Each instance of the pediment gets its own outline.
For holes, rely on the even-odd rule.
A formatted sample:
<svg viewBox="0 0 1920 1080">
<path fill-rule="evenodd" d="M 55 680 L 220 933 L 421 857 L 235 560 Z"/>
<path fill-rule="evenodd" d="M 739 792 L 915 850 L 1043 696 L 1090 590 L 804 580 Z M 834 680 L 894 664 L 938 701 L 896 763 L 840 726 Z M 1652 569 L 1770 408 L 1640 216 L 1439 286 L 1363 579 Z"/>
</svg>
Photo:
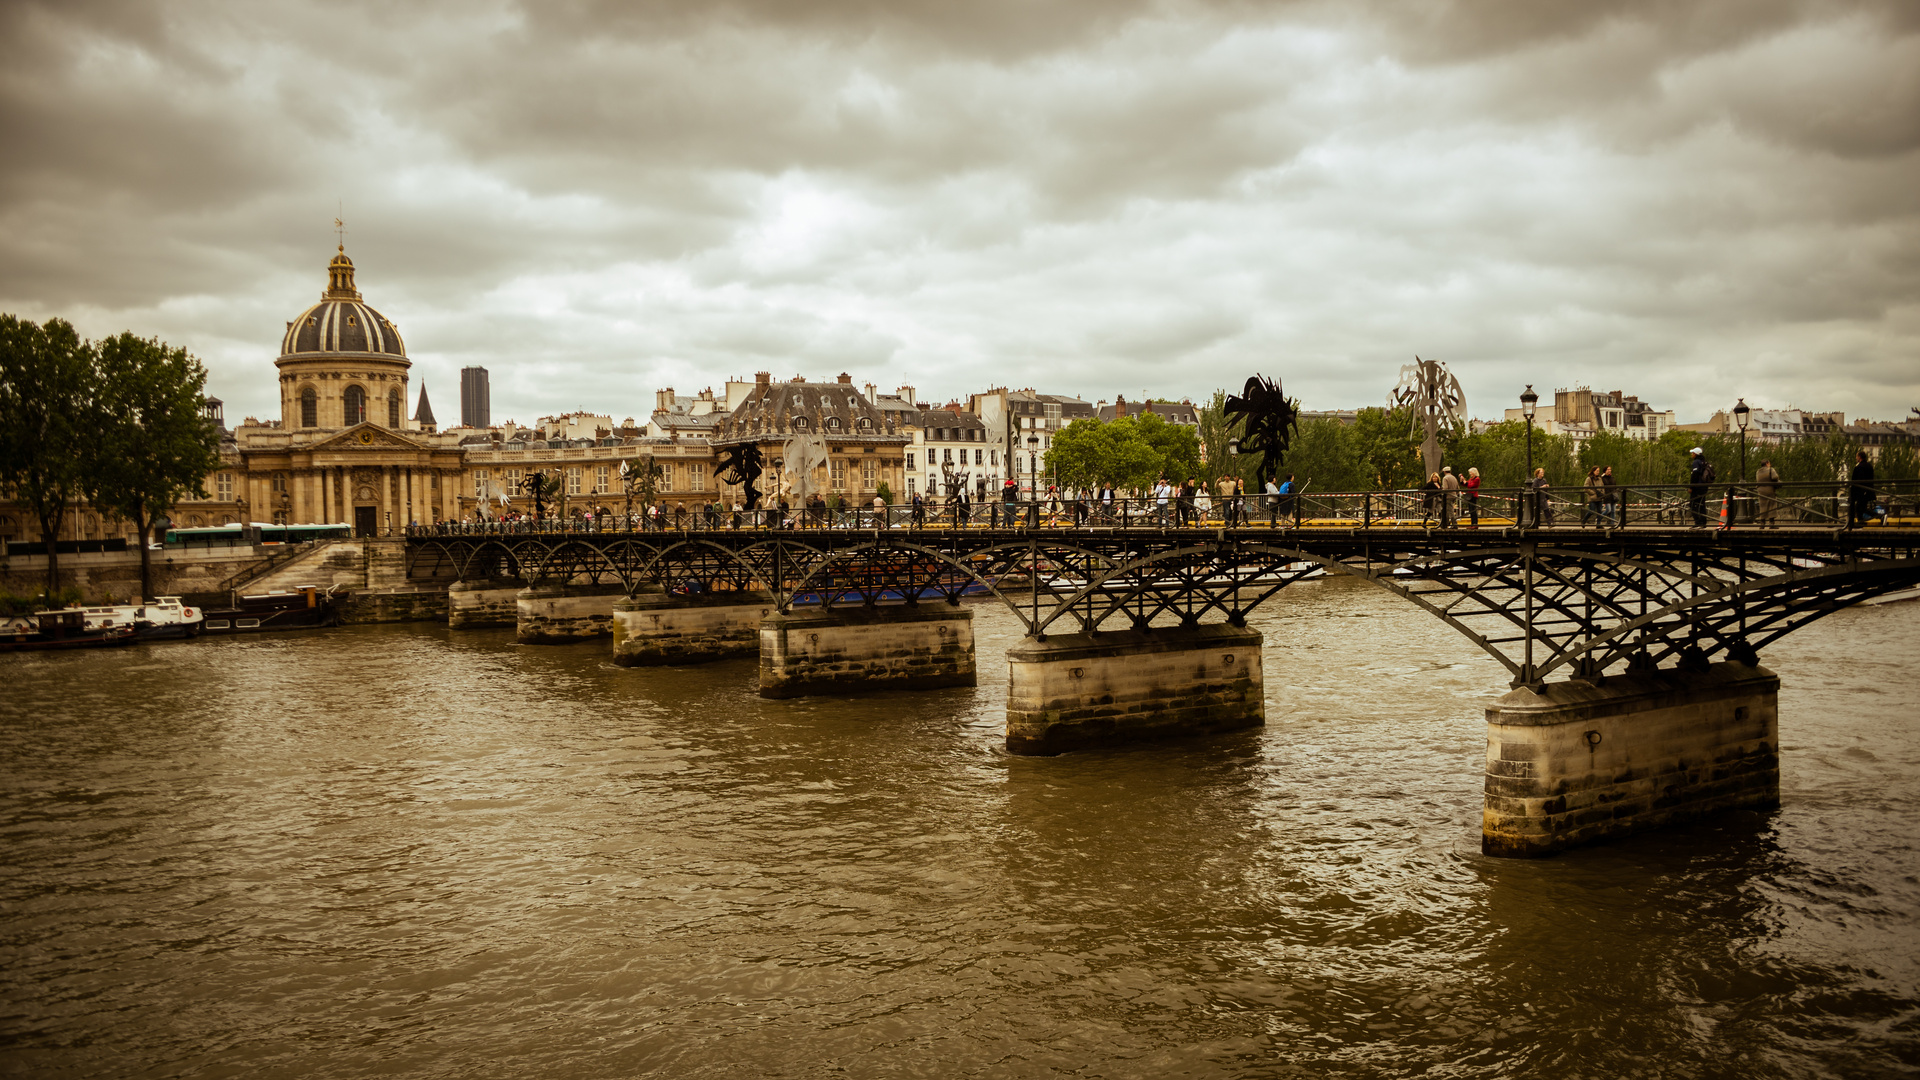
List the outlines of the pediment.
<svg viewBox="0 0 1920 1080">
<path fill-rule="evenodd" d="M 428 448 L 426 443 L 409 438 L 405 435 L 369 422 L 363 422 L 301 449 L 313 451 L 332 451 L 382 449 L 424 450 Z"/>
</svg>

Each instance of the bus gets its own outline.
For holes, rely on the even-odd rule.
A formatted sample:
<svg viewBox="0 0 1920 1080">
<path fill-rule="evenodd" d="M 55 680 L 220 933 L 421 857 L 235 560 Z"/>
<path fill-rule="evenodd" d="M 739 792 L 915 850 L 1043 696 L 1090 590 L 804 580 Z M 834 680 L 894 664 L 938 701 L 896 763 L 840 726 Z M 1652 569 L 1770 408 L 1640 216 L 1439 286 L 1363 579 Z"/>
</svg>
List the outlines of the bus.
<svg viewBox="0 0 1920 1080">
<path fill-rule="evenodd" d="M 227 525 L 195 528 L 174 528 L 167 531 L 164 538 L 165 547 L 208 548 L 250 546 L 257 544 L 288 544 L 351 538 L 352 530 L 348 524 L 302 525 L 282 525 L 267 523 L 232 523 Z"/>
</svg>

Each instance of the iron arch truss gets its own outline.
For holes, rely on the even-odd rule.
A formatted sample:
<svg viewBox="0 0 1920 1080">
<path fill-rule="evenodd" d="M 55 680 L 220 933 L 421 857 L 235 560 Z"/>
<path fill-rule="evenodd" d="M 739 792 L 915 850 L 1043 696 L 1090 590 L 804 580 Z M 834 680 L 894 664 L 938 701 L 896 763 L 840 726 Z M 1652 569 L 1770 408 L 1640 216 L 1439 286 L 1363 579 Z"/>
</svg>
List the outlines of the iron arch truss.
<svg viewBox="0 0 1920 1080">
<path fill-rule="evenodd" d="M 767 589 L 777 606 L 957 602 L 968 593 L 993 597 L 1010 609 L 1032 635 L 1219 621 L 1242 625 L 1251 611 L 1296 582 L 1331 573 L 1350 575 L 1392 592 L 1450 625 L 1507 667 L 1515 685 L 1535 683 L 1556 671 L 1590 677 L 1613 669 L 1701 665 L 1716 659 L 1756 660 L 1758 651 L 1797 627 L 1859 601 L 1920 585 L 1920 534 L 1835 532 L 1773 535 L 1683 529 L 1529 532 L 1213 529 L 743 530 L 507 534 L 479 536 L 410 536 L 408 565 L 415 576 L 470 579 L 505 572 L 536 580 L 618 585 L 630 594 L 653 583 L 688 592 Z"/>
</svg>

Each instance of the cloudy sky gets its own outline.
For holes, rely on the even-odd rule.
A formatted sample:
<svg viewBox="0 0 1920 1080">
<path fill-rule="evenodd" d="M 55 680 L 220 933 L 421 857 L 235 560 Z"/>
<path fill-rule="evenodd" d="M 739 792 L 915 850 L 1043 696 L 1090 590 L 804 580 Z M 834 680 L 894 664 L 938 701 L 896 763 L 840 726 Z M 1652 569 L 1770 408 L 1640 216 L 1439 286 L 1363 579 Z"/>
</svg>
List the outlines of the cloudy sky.
<svg viewBox="0 0 1920 1080">
<path fill-rule="evenodd" d="M 1086 396 L 1199 396 L 1264 371 L 1313 409 L 1377 404 L 1414 353 L 1449 363 L 1482 417 L 1511 405 L 1523 384 L 1623 389 L 1696 420 L 1734 399 L 1901 418 L 1920 393 L 1920 4 L 1775 0 L 1194 3 L 1129 0 L 787 0 L 282 3 L 271 0 L 9 0 L 0 6 L 0 311 L 65 317 L 92 337 L 127 329 L 187 346 L 206 360 L 230 418 L 277 413 L 272 361 L 285 323 L 319 297 L 340 206 L 365 297 L 400 327 L 443 422 L 457 419 L 459 367 L 491 368 L 495 421 L 581 408 L 641 416 L 661 385 L 689 392 L 762 370 L 915 387 L 942 400 L 1001 383 Z"/>
</svg>

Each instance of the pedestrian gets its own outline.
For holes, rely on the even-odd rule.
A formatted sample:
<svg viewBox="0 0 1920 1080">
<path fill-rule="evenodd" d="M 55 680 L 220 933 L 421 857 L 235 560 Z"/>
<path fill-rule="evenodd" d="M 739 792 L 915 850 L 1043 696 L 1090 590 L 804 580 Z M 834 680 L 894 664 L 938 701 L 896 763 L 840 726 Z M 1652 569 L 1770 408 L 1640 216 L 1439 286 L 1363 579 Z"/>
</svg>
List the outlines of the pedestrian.
<svg viewBox="0 0 1920 1080">
<path fill-rule="evenodd" d="M 1470 528 L 1478 530 L 1478 509 L 1479 491 L 1482 482 L 1479 470 L 1475 467 L 1470 467 L 1465 485 L 1465 500 L 1470 520 Z"/>
<path fill-rule="evenodd" d="M 1440 483 L 1440 474 L 1436 472 L 1431 472 L 1425 484 L 1419 489 L 1422 493 L 1422 527 L 1426 526 L 1435 515 L 1437 511 L 1439 498 L 1442 490 Z"/>
<path fill-rule="evenodd" d="M 1601 474 L 1602 502 L 1603 515 L 1612 527 L 1618 527 L 1622 524 L 1621 511 L 1621 496 L 1616 484 L 1612 466 L 1605 466 Z"/>
<path fill-rule="evenodd" d="M 1457 505 L 1458 493 L 1461 487 L 1459 479 L 1450 466 L 1443 466 L 1440 483 L 1441 489 L 1441 524 L 1443 528 L 1453 528 L 1457 523 Z"/>
<path fill-rule="evenodd" d="M 1758 504 L 1756 508 L 1756 522 L 1767 529 L 1777 527 L 1778 502 L 1777 491 L 1781 476 L 1770 459 L 1765 459 L 1756 472 L 1756 492 Z"/>
<path fill-rule="evenodd" d="M 1602 490 L 1601 471 L 1599 466 L 1591 466 L 1583 484 L 1584 507 L 1582 514 L 1582 524 L 1592 524 L 1598 528 L 1602 521 Z"/>
<path fill-rule="evenodd" d="M 1294 474 L 1288 473 L 1279 487 L 1276 501 L 1280 517 L 1292 523 L 1296 518 L 1298 488 Z"/>
<path fill-rule="evenodd" d="M 1161 528 L 1165 528 L 1168 522 L 1168 502 L 1173 496 L 1172 484 L 1163 476 L 1158 481 L 1154 490 L 1154 495 L 1156 502 L 1156 519 Z"/>
<path fill-rule="evenodd" d="M 1195 490 L 1193 497 L 1193 506 L 1198 522 L 1203 525 L 1208 523 L 1212 509 L 1212 499 L 1207 485 L 1201 483 Z"/>
<path fill-rule="evenodd" d="M 1693 526 L 1697 528 L 1707 526 L 1707 517 L 1705 503 L 1709 487 L 1714 481 L 1714 471 L 1710 462 L 1705 458 L 1703 449 L 1696 446 L 1690 450 L 1689 477 L 1689 509 Z"/>
<path fill-rule="evenodd" d="M 1549 484 L 1543 467 L 1538 467 L 1529 485 L 1534 504 L 1533 519 L 1536 527 L 1551 527 L 1553 523 L 1551 507 L 1549 501 Z"/>
<path fill-rule="evenodd" d="M 1269 475 L 1264 482 L 1263 497 L 1269 513 L 1269 528 L 1276 527 L 1281 499 L 1281 489 L 1274 476 Z"/>
<path fill-rule="evenodd" d="M 1866 526 L 1874 515 L 1875 493 L 1873 489 L 1875 478 L 1873 465 L 1866 452 L 1862 450 L 1856 453 L 1856 462 L 1850 471 L 1851 486 L 1849 490 L 1849 527 Z"/>
</svg>

